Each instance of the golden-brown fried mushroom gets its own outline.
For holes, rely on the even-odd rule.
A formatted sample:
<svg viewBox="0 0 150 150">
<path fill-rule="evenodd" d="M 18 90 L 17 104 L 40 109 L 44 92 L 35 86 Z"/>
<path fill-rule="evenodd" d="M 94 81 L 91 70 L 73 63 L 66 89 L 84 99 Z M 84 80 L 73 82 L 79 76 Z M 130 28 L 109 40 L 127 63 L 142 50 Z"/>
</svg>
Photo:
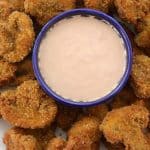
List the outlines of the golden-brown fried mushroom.
<svg viewBox="0 0 150 150">
<path fill-rule="evenodd" d="M 118 143 L 123 143 L 128 150 L 149 150 L 150 148 L 150 144 L 148 141 L 148 140 L 142 131 L 142 129 L 147 127 L 148 126 L 149 118 L 149 114 L 148 110 L 144 107 L 139 105 L 130 105 L 132 106 L 127 106 L 122 108 L 116 109 L 110 112 L 108 112 L 105 118 L 100 126 L 100 129 L 103 133 L 107 141 L 113 144 Z"/>
<path fill-rule="evenodd" d="M 32 79 L 36 79 L 35 78 L 32 66 L 32 61 L 28 58 L 22 61 L 23 62 L 18 63 L 17 67 L 16 76 L 15 80 L 10 84 L 14 85 L 19 85 L 25 81 Z"/>
<path fill-rule="evenodd" d="M 56 118 L 56 122 L 57 126 L 59 126 L 61 128 L 66 130 L 67 129 L 72 125 L 74 121 L 76 121 L 77 118 L 81 111 L 80 110 L 80 109 L 72 107 L 68 107 L 62 104 L 58 104 L 58 113 Z"/>
<path fill-rule="evenodd" d="M 19 86 L 18 86 L 16 90 L 10 90 L 5 92 L 1 94 L 0 99 L 1 114 L 3 118 L 13 125 L 24 128 L 33 128 L 31 129 L 38 128 L 42 128 L 50 124 L 54 121 L 57 111 L 57 107 L 54 101 L 43 92 L 37 82 L 38 81 L 32 80 L 28 80 L 23 83 Z"/>
<path fill-rule="evenodd" d="M 17 67 L 13 64 L 7 63 L 9 62 L 5 62 L 1 60 L 0 61 L 0 87 L 6 85 L 7 84 L 15 78 L 15 73 L 17 69 Z"/>
<path fill-rule="evenodd" d="M 146 16 L 145 16 L 143 20 L 138 25 L 138 29 L 140 33 L 135 37 L 135 41 L 138 46 L 143 48 L 150 49 L 150 13 Z M 149 53 L 150 55 L 150 52 Z"/>
<path fill-rule="evenodd" d="M 32 21 L 26 14 L 19 12 L 15 11 L 9 16 L 8 20 L 9 21 L 4 24 L 0 24 L 0 57 L 1 57 L 5 60 L 12 63 L 16 62 L 20 62 L 22 60 L 30 53 L 34 40 L 34 35 L 35 37 Z"/>
<path fill-rule="evenodd" d="M 114 97 L 112 102 L 110 103 L 111 109 L 114 109 L 126 106 L 134 103 L 137 99 L 132 88 L 128 85 L 121 91 L 121 92 Z"/>
<path fill-rule="evenodd" d="M 8 130 L 5 135 L 4 138 L 4 142 L 6 145 L 7 150 L 41 150 L 41 147 L 35 137 L 31 134 L 27 134 L 23 129 L 17 128 L 13 128 L 9 130 Z"/>
<path fill-rule="evenodd" d="M 24 11 L 24 0 L 8 0 L 9 2 L 12 6 L 14 10 L 20 11 Z"/>
<path fill-rule="evenodd" d="M 107 13 L 107 11 L 108 13 L 110 8 L 113 4 L 113 0 L 84 0 L 84 3 L 85 7 L 89 8 L 94 9 L 100 10 Z"/>
<path fill-rule="evenodd" d="M 115 5 L 118 11 L 118 13 L 120 17 L 121 18 L 125 20 L 130 23 L 137 24 L 138 20 L 142 19 L 150 10 L 150 1 L 148 0 L 115 0 Z"/>
<path fill-rule="evenodd" d="M 46 150 L 63 150 L 63 147 L 64 149 L 66 145 L 66 141 L 65 141 L 61 138 L 58 137 L 51 139 L 48 144 L 46 148 Z"/>
<path fill-rule="evenodd" d="M 6 21 L 8 17 L 11 13 L 13 10 L 13 8 L 11 4 L 6 0 L 0 0 L 0 21 L 3 21 L 1 20 Z"/>
<path fill-rule="evenodd" d="M 98 118 L 92 117 L 83 117 L 83 118 L 76 122 L 69 131 L 68 134 L 68 139 L 66 147 L 65 146 L 64 150 L 79 150 L 83 149 L 90 150 L 97 150 L 99 147 L 100 140 L 101 134 L 100 134 L 98 126 L 99 126 L 99 120 L 96 119 Z"/>
<path fill-rule="evenodd" d="M 150 99 L 142 99 L 142 100 L 140 100 L 135 103 L 137 105 L 143 106 L 147 108 L 147 110 L 149 111 L 149 114 L 150 114 L 150 102 L 149 101 Z M 150 120 L 149 120 L 149 128 L 150 128 Z M 150 139 L 150 136 L 149 136 L 149 139 Z M 149 135 L 150 135 L 150 134 Z"/>
<path fill-rule="evenodd" d="M 4 136 L 4 142 L 6 145 L 7 149 L 12 150 L 41 150 L 46 148 L 48 143 L 53 137 L 54 139 L 54 133 L 50 128 L 38 129 L 30 130 L 32 129 L 23 129 L 15 127 L 13 127 L 6 132 Z"/>
<path fill-rule="evenodd" d="M 140 32 L 144 30 L 145 28 L 150 26 L 150 12 L 143 18 L 141 18 L 143 19 L 139 21 L 137 26 L 136 27 L 138 32 Z"/>
<path fill-rule="evenodd" d="M 25 5 L 25 12 L 36 18 L 36 21 L 41 25 L 43 25 L 48 22 L 48 20 L 62 12 L 66 10 L 69 10 L 75 8 L 75 4 L 76 0 L 25 0 L 24 7 Z"/>
<path fill-rule="evenodd" d="M 137 55 L 134 59 L 133 64 L 131 78 L 131 84 L 137 97 L 142 98 L 149 98 L 150 96 L 150 58 L 147 56 L 141 55 Z"/>
<path fill-rule="evenodd" d="M 9 16 L 12 11 L 24 11 L 24 0 L 1 0 L 0 3 L 0 8 L 2 11 L 0 13 L 0 17 L 2 13 L 3 16 L 5 16 L 4 20 L 5 19 Z M 8 15 L 3 15 L 6 14 Z"/>
<path fill-rule="evenodd" d="M 7 52 L 12 50 L 13 48 L 13 39 L 11 33 L 7 31 L 9 30 L 6 29 L 6 23 L 4 22 L 0 22 L 0 57 L 3 58 L 4 54 Z"/>
<path fill-rule="evenodd" d="M 99 104 L 99 105 L 87 108 L 87 112 L 90 116 L 94 116 L 98 118 L 100 122 L 102 122 L 104 118 L 109 110 L 108 111 L 108 106 L 105 104 Z"/>
</svg>

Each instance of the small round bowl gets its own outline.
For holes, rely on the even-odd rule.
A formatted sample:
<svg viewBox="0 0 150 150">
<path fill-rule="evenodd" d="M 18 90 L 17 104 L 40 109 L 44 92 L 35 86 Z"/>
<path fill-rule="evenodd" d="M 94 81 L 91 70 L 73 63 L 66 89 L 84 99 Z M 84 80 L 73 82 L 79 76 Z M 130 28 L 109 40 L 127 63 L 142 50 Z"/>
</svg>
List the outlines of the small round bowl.
<svg viewBox="0 0 150 150">
<path fill-rule="evenodd" d="M 34 46 L 32 59 L 34 72 L 37 79 L 39 83 L 45 92 L 50 96 L 51 96 L 57 101 L 70 106 L 84 107 L 96 105 L 102 103 L 103 103 L 109 100 L 119 92 L 120 92 L 125 85 L 129 77 L 131 71 L 132 61 L 132 50 L 130 41 L 126 33 L 120 24 L 114 19 L 108 15 L 100 11 L 98 11 L 90 9 L 72 9 L 74 10 L 67 11 L 60 14 L 52 19 L 43 27 L 36 40 Z M 69 17 L 73 16 L 75 15 L 81 15 L 85 16 L 90 15 L 97 17 L 96 18 L 105 20 L 109 23 L 114 26 L 119 33 L 122 38 L 123 39 L 126 50 L 127 56 L 127 61 L 125 71 L 123 76 L 119 83 L 115 89 L 105 96 L 96 100 L 88 102 L 76 102 L 72 100 L 66 99 L 59 95 L 50 88 L 46 83 L 43 78 L 38 65 L 38 53 L 40 44 L 42 39 L 46 33 L 48 29 L 54 25 L 54 24 L 63 19 Z"/>
</svg>

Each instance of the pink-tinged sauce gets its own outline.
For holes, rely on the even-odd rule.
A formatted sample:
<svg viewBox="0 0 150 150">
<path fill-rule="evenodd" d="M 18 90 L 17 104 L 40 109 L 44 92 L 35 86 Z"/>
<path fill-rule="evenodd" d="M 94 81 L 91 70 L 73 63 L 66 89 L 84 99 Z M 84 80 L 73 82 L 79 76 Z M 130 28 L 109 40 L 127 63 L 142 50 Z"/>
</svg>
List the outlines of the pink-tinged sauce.
<svg viewBox="0 0 150 150">
<path fill-rule="evenodd" d="M 45 81 L 49 87 L 59 95 L 65 98 L 70 99 L 77 102 L 81 101 L 85 102 L 89 101 L 93 101 L 100 98 L 105 96 L 113 90 L 117 86 L 125 71 L 126 65 L 126 53 L 123 40 L 119 36 L 117 31 L 109 24 L 103 21 L 97 19 L 91 16 L 85 17 L 79 15 L 71 18 L 62 20 L 55 24 L 54 27 L 49 29 L 42 41 L 40 45 L 39 52 L 39 67 L 42 75 Z"/>
</svg>

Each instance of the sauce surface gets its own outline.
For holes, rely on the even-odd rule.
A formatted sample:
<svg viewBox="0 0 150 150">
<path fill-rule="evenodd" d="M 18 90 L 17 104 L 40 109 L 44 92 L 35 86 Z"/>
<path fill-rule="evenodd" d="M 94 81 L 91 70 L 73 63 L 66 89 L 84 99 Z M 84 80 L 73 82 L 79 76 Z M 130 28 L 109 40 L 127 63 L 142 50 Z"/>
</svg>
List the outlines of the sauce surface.
<svg viewBox="0 0 150 150">
<path fill-rule="evenodd" d="M 105 96 L 113 90 L 117 86 L 125 71 L 126 65 L 126 53 L 123 40 L 119 36 L 116 30 L 109 24 L 101 20 L 96 19 L 93 16 L 85 17 L 78 15 L 71 18 L 62 20 L 57 23 L 51 28 L 47 32 L 40 45 L 39 50 L 38 59 L 39 57 L 39 67 L 42 75 L 45 81 L 50 88 L 59 95 L 67 99 L 79 102 L 80 101 L 84 102 L 93 101 L 100 98 Z"/>
</svg>

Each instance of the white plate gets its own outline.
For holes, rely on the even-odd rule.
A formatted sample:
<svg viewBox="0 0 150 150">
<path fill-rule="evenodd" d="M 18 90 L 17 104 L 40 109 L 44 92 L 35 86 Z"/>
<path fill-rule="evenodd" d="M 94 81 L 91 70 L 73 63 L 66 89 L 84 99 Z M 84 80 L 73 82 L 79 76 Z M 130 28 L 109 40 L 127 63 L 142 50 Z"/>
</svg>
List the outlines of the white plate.
<svg viewBox="0 0 150 150">
<path fill-rule="evenodd" d="M 4 134 L 11 126 L 6 122 L 4 120 L 0 119 L 0 150 L 5 150 L 6 148 L 3 142 L 3 138 Z"/>
</svg>

